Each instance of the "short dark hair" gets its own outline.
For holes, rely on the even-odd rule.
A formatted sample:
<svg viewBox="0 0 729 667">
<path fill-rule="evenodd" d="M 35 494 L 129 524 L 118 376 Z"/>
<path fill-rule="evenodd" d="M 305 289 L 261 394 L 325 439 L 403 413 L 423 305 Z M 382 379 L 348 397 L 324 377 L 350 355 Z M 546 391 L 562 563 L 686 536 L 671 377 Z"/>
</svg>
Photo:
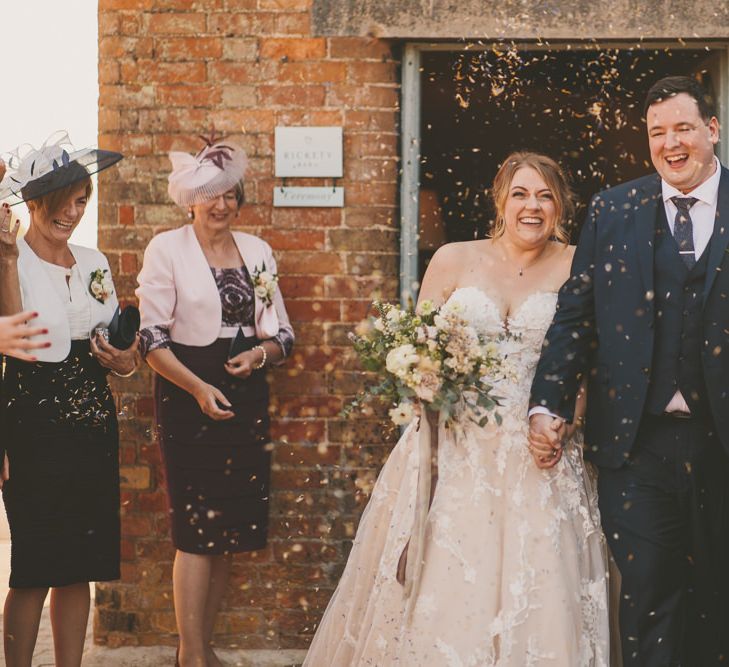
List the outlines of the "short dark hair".
<svg viewBox="0 0 729 667">
<path fill-rule="evenodd" d="M 72 161 L 68 165 L 53 171 L 38 179 L 27 184 L 21 191 L 29 210 L 39 209 L 48 214 L 56 212 L 81 186 L 85 186 L 85 197 L 90 198 L 93 192 L 93 185 L 87 169 L 76 161 Z M 44 183 L 48 183 L 54 177 L 62 179 L 70 184 L 58 187 L 40 195 L 35 194 L 33 190 L 42 190 Z"/>
<path fill-rule="evenodd" d="M 703 120 L 708 122 L 716 114 L 714 100 L 699 81 L 694 78 L 686 76 L 669 76 L 659 80 L 650 88 L 646 96 L 643 113 L 646 118 L 649 107 L 681 93 L 686 93 L 696 101 Z"/>
</svg>

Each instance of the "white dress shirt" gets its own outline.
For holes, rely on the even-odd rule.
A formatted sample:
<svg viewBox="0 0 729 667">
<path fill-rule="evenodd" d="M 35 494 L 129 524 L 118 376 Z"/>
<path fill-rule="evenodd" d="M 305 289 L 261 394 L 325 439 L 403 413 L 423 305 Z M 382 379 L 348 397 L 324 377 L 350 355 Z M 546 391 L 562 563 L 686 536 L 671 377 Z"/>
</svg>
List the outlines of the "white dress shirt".
<svg viewBox="0 0 729 667">
<path fill-rule="evenodd" d="M 713 232 L 717 206 L 721 167 L 719 160 L 714 156 L 715 169 L 713 174 L 705 181 L 689 193 L 683 193 L 672 186 L 662 179 L 662 197 L 669 226 L 673 234 L 677 208 L 671 200 L 672 197 L 692 197 L 697 199 L 690 211 L 693 229 L 693 237 L 695 256 L 698 261 L 708 244 Z M 680 390 L 676 392 L 665 408 L 665 412 L 691 412 Z M 554 417 L 558 417 L 543 406 L 535 406 L 529 412 L 529 418 L 534 414 L 547 414 Z"/>
<path fill-rule="evenodd" d="M 77 263 L 69 268 L 47 262 L 41 259 L 42 264 L 48 275 L 59 298 L 64 305 L 68 319 L 71 340 L 80 340 L 89 339 L 90 333 L 91 310 L 85 287 Z"/>
<path fill-rule="evenodd" d="M 693 227 L 693 239 L 696 259 L 698 260 L 707 246 L 713 232 L 718 198 L 719 183 L 721 174 L 721 168 L 718 160 L 715 156 L 715 171 L 707 180 L 689 193 L 682 193 L 662 179 L 662 197 L 669 226 L 673 234 L 677 208 L 671 200 L 672 196 L 682 198 L 691 197 L 698 199 L 689 211 Z"/>
<path fill-rule="evenodd" d="M 677 208 L 671 200 L 672 197 L 692 197 L 697 199 L 689 212 L 692 221 L 693 239 L 696 260 L 698 260 L 708 245 L 713 232 L 716 213 L 721 167 L 718 159 L 714 156 L 715 166 L 714 173 L 709 178 L 689 193 L 682 193 L 662 179 L 662 196 L 669 226 L 673 234 Z M 688 405 L 680 391 L 677 390 L 666 407 L 665 412 L 690 412 Z"/>
</svg>

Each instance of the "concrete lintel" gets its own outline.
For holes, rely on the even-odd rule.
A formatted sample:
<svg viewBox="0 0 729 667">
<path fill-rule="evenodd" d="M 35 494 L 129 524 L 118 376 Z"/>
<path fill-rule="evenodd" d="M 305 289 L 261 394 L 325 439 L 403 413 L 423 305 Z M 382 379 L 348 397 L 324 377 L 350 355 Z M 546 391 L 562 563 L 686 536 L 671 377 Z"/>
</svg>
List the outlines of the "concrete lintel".
<svg viewBox="0 0 729 667">
<path fill-rule="evenodd" d="M 521 0 L 486 1 L 482 0 L 397 0 L 312 0 L 312 33 L 322 36 L 367 36 L 379 38 L 421 39 L 552 40 L 582 40 L 725 39 L 729 36 L 729 4 L 698 0 L 615 0 L 609 3 L 599 3 L 592 0 L 544 0 L 528 3 Z"/>
</svg>

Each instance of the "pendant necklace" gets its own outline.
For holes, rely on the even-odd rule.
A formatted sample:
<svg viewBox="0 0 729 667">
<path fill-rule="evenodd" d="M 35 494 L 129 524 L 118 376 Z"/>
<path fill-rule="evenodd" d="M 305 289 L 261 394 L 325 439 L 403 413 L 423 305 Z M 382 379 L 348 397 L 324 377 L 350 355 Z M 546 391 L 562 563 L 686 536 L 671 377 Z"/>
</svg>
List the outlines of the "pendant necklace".
<svg viewBox="0 0 729 667">
<path fill-rule="evenodd" d="M 525 270 L 530 268 L 538 262 L 541 258 L 544 251 L 543 249 L 538 256 L 529 263 L 524 266 L 519 266 L 518 271 L 518 276 L 521 277 L 524 275 Z"/>
</svg>

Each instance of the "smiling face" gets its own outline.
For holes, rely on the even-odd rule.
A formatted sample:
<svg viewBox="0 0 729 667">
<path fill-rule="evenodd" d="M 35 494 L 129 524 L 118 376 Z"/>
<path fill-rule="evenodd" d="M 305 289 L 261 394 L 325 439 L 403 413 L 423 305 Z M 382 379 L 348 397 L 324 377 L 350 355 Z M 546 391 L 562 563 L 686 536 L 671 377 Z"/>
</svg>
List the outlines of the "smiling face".
<svg viewBox="0 0 729 667">
<path fill-rule="evenodd" d="M 223 194 L 213 199 L 207 200 L 190 208 L 193 214 L 194 225 L 199 225 L 208 232 L 218 232 L 229 228 L 238 214 L 240 207 L 238 195 L 235 188 L 232 188 Z"/>
<path fill-rule="evenodd" d="M 717 118 L 712 116 L 708 121 L 702 118 L 696 100 L 687 93 L 679 93 L 662 101 L 652 104 L 648 109 L 646 117 L 651 157 L 654 166 L 661 177 L 672 186 L 684 193 L 688 193 L 709 178 L 714 171 L 714 147 L 719 139 L 719 128 Z"/>
<path fill-rule="evenodd" d="M 504 234 L 511 241 L 525 248 L 533 248 L 546 244 L 554 232 L 557 215 L 554 195 L 539 172 L 532 167 L 524 166 L 515 172 L 511 181 L 503 210 Z"/>
<path fill-rule="evenodd" d="M 81 182 L 68 189 L 68 195 L 52 208 L 47 208 L 34 202 L 29 202 L 29 208 L 31 220 L 31 226 L 35 232 L 48 242 L 54 245 L 67 243 L 71 235 L 81 220 L 86 208 L 89 197 L 89 183 Z"/>
</svg>

